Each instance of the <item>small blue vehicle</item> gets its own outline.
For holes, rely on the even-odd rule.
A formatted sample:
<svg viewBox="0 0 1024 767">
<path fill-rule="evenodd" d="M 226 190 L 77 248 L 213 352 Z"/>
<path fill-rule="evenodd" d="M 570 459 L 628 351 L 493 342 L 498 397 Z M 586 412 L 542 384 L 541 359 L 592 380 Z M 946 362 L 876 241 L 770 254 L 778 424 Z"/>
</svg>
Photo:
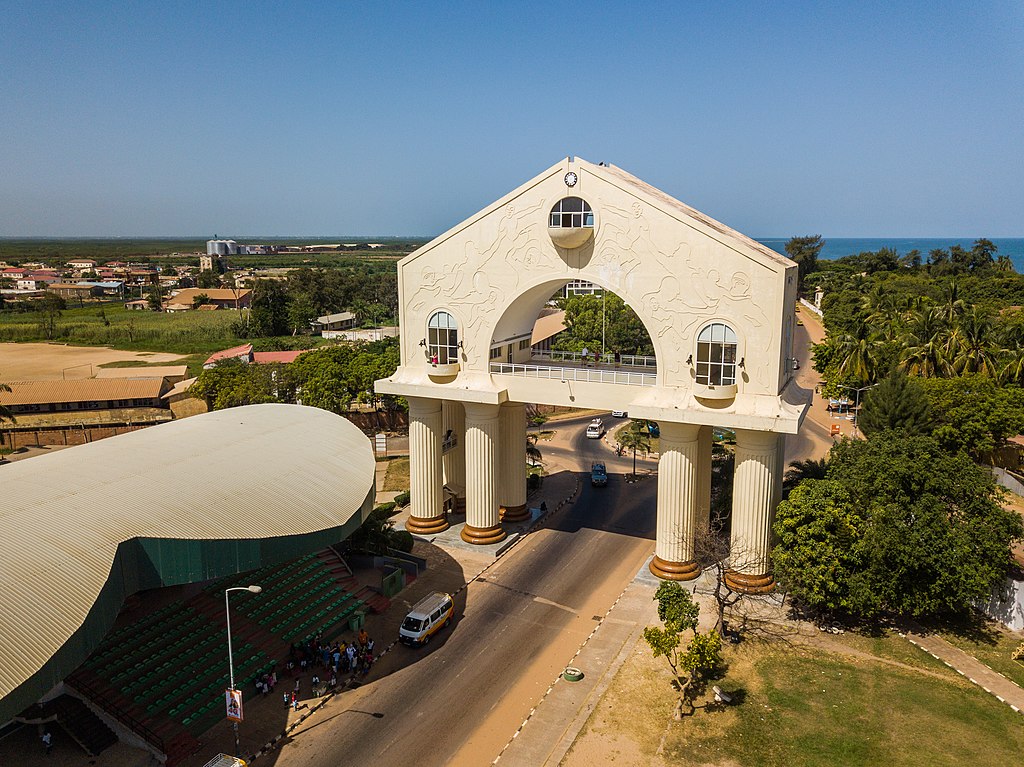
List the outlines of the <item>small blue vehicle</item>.
<svg viewBox="0 0 1024 767">
<path fill-rule="evenodd" d="M 594 487 L 602 487 L 607 485 L 607 474 L 605 465 L 602 463 L 593 463 L 591 471 L 591 482 Z"/>
</svg>

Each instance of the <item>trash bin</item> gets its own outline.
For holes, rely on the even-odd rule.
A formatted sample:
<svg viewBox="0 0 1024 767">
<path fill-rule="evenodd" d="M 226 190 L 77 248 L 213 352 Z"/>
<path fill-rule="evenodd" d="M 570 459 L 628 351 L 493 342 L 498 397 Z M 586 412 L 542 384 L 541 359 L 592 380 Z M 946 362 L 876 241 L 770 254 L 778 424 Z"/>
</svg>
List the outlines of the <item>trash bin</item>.
<svg viewBox="0 0 1024 767">
<path fill-rule="evenodd" d="M 349 629 L 352 631 L 357 631 L 362 628 L 365 622 L 365 613 L 360 611 L 352 614 L 348 620 Z"/>
</svg>

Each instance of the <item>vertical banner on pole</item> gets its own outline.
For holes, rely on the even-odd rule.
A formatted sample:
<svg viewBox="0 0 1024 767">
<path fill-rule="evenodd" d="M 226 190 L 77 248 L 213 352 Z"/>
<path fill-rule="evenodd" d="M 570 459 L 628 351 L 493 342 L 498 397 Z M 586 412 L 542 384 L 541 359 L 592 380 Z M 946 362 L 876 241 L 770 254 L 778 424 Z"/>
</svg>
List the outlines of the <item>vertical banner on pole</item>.
<svg viewBox="0 0 1024 767">
<path fill-rule="evenodd" d="M 242 694 L 240 690 L 225 689 L 226 717 L 229 721 L 238 722 L 243 721 Z"/>
</svg>

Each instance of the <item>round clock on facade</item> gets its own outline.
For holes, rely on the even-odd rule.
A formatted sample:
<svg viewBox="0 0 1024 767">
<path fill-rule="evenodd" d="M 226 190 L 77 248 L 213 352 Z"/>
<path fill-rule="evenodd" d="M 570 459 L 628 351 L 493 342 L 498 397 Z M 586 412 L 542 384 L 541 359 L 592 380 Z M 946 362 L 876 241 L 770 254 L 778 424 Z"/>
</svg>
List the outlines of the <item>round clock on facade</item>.
<svg viewBox="0 0 1024 767">
<path fill-rule="evenodd" d="M 578 180 L 578 175 L 574 172 L 570 171 L 565 174 L 564 179 L 565 184 L 569 187 L 575 186 Z"/>
</svg>

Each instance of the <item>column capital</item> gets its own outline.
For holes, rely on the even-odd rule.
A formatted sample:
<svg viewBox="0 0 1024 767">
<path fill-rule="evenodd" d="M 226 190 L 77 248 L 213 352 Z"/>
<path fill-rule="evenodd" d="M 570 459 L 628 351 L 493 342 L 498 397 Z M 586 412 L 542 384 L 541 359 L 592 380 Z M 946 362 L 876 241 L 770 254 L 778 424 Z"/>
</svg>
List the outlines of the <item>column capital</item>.
<svg viewBox="0 0 1024 767">
<path fill-rule="evenodd" d="M 498 419 L 500 406 L 496 404 L 478 403 L 464 402 L 463 404 L 467 420 L 471 420 L 477 422 L 484 422 Z"/>
<path fill-rule="evenodd" d="M 406 397 L 409 407 L 410 417 L 422 418 L 440 412 L 442 405 L 442 400 L 440 399 L 421 397 Z"/>
<path fill-rule="evenodd" d="M 666 440 L 675 443 L 683 443 L 696 442 L 699 436 L 701 425 L 672 422 L 659 421 L 660 435 L 663 446 Z"/>
<path fill-rule="evenodd" d="M 778 434 L 775 432 L 755 430 L 737 429 L 735 431 L 737 446 L 745 449 L 754 450 L 774 450 L 777 445 Z"/>
</svg>

